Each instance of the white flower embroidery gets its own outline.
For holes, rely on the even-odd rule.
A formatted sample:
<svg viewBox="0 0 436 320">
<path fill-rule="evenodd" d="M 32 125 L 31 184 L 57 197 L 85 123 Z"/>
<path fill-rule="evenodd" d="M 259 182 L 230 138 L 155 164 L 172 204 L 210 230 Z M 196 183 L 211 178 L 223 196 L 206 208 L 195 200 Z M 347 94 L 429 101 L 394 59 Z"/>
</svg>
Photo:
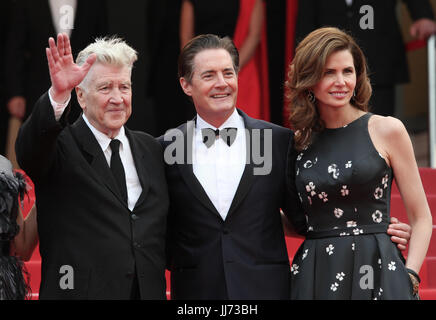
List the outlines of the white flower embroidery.
<svg viewBox="0 0 436 320">
<path fill-rule="evenodd" d="M 335 283 L 331 285 L 330 289 L 334 292 L 336 291 L 339 285 L 339 284 L 335 282 Z"/>
<path fill-rule="evenodd" d="M 386 174 L 382 180 L 383 187 L 386 188 L 387 188 L 388 184 L 387 185 L 389 178 L 388 174 Z"/>
<path fill-rule="evenodd" d="M 347 221 L 346 223 L 348 228 L 355 227 L 357 226 L 357 222 L 355 221 Z"/>
<path fill-rule="evenodd" d="M 307 160 L 304 164 L 303 167 L 306 168 L 310 168 L 312 167 L 314 163 L 313 164 L 311 160 Z"/>
<path fill-rule="evenodd" d="M 352 166 L 352 161 L 348 161 L 345 165 L 345 168 L 351 168 Z"/>
<path fill-rule="evenodd" d="M 337 273 L 336 277 L 339 281 L 343 281 L 343 280 L 345 276 L 345 275 L 342 271 L 341 273 Z"/>
<path fill-rule="evenodd" d="M 291 272 L 295 275 L 299 273 L 298 268 L 299 270 L 299 266 L 297 264 L 293 264 L 291 268 Z"/>
<path fill-rule="evenodd" d="M 372 215 L 373 221 L 377 223 L 383 222 L 382 221 L 382 213 L 378 210 L 376 210 Z"/>
<path fill-rule="evenodd" d="M 342 232 L 341 234 L 340 232 L 340 236 L 349 236 L 350 234 L 346 232 Z"/>
<path fill-rule="evenodd" d="M 327 248 L 326 246 L 326 252 L 330 255 L 331 255 L 335 252 L 332 251 L 334 251 L 334 247 L 331 243 Z"/>
<path fill-rule="evenodd" d="M 343 185 L 341 191 L 342 196 L 344 197 L 348 195 L 349 195 L 349 190 L 348 190 L 346 185 Z"/>
<path fill-rule="evenodd" d="M 313 182 L 309 182 L 308 186 L 307 184 L 306 187 L 306 191 L 311 193 L 309 194 L 312 196 L 316 195 L 316 192 L 314 191 L 316 187 L 314 183 Z"/>
<path fill-rule="evenodd" d="M 300 193 L 298 193 L 298 196 L 301 203 L 303 202 L 303 200 Z"/>
<path fill-rule="evenodd" d="M 335 214 L 336 218 L 340 218 L 343 214 L 344 211 L 343 210 L 339 208 L 335 208 L 334 211 L 334 216 Z"/>
<path fill-rule="evenodd" d="M 355 251 L 355 243 L 352 243 L 352 250 Z"/>
<path fill-rule="evenodd" d="M 309 226 L 308 229 L 308 231 L 313 231 L 314 230 L 312 226 Z"/>
<path fill-rule="evenodd" d="M 299 168 L 297 168 L 296 175 L 297 177 L 299 174 Z"/>
<path fill-rule="evenodd" d="M 322 192 L 317 196 L 320 196 L 318 197 L 324 201 L 322 202 L 327 202 L 328 200 L 327 196 L 329 195 L 324 192 Z"/>
<path fill-rule="evenodd" d="M 306 249 L 303 254 L 302 256 L 302 260 L 303 260 L 307 257 L 309 249 Z"/>
<path fill-rule="evenodd" d="M 334 179 L 337 179 L 339 175 L 339 169 L 337 165 L 335 164 L 331 164 L 328 168 L 328 173 L 331 174 Z"/>
<path fill-rule="evenodd" d="M 392 271 L 395 271 L 396 269 L 395 263 L 394 261 L 390 261 L 392 262 L 388 264 L 388 269 Z"/>
<path fill-rule="evenodd" d="M 304 154 L 302 153 L 300 153 L 297 158 L 297 159 L 295 160 L 300 161 Z"/>
<path fill-rule="evenodd" d="M 379 199 L 383 197 L 383 189 L 382 189 L 379 187 L 377 187 L 374 193 L 374 195 L 375 199 Z"/>
<path fill-rule="evenodd" d="M 363 230 L 361 229 L 355 228 L 357 229 L 353 229 L 354 236 L 355 235 L 363 234 Z"/>
</svg>

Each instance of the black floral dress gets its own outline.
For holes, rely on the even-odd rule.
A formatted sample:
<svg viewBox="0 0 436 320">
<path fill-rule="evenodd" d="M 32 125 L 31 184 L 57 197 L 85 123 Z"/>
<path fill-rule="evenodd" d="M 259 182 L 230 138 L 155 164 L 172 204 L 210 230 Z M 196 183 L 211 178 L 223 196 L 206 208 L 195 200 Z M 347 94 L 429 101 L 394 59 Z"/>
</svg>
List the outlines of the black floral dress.
<svg viewBox="0 0 436 320">
<path fill-rule="evenodd" d="M 392 170 L 375 148 L 370 138 L 368 130 L 368 121 L 372 114 L 367 113 L 344 127 L 333 129 L 326 129 L 316 136 L 313 143 L 298 155 L 295 164 L 295 177 L 298 194 L 306 215 L 307 225 L 306 239 L 296 254 L 291 267 L 291 299 L 413 299 L 411 282 L 405 268 L 404 258 L 386 232 L 390 218 L 390 198 L 393 175 Z"/>
</svg>

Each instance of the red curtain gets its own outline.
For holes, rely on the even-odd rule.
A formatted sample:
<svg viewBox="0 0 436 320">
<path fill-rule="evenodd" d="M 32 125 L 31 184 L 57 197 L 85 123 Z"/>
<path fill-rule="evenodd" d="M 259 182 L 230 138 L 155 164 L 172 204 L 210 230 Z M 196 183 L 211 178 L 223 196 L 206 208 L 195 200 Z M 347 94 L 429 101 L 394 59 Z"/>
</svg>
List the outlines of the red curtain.
<svg viewBox="0 0 436 320">
<path fill-rule="evenodd" d="M 270 117 L 269 104 L 268 66 L 267 59 L 267 49 L 266 26 L 265 14 L 264 15 L 264 21 L 262 29 L 261 41 L 254 55 L 246 65 L 239 71 L 239 90 L 238 94 L 237 107 L 244 111 L 251 117 L 269 121 Z M 245 39 L 248 35 L 252 11 L 256 0 L 240 0 L 240 6 L 238 19 L 233 40 L 237 48 L 240 49 Z M 265 13 L 265 3 L 263 3 Z"/>
</svg>

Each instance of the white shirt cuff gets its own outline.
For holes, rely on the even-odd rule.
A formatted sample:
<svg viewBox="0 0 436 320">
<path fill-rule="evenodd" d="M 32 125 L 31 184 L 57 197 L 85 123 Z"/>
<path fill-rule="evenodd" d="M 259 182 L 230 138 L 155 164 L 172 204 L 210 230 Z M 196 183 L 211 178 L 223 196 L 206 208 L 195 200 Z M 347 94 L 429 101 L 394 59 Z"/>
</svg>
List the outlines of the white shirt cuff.
<svg viewBox="0 0 436 320">
<path fill-rule="evenodd" d="M 64 111 L 71 99 L 71 93 L 65 103 L 59 103 L 53 100 L 49 89 L 48 92 L 49 99 L 54 111 L 56 121 L 59 121 Z"/>
</svg>

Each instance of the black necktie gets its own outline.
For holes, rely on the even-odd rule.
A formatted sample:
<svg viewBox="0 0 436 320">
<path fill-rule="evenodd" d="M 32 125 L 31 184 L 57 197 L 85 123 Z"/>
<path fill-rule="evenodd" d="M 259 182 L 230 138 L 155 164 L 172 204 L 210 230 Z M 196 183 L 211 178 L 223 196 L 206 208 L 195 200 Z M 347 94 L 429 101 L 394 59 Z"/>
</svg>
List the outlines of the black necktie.
<svg viewBox="0 0 436 320">
<path fill-rule="evenodd" d="M 223 139 L 224 142 L 229 146 L 231 146 L 236 138 L 237 130 L 237 128 L 233 128 L 229 127 L 230 128 L 224 128 L 220 130 L 218 129 L 215 130 L 211 128 L 205 128 L 201 129 L 203 140 L 203 142 L 208 148 L 212 146 L 218 136 Z"/>
<path fill-rule="evenodd" d="M 114 138 L 110 143 L 111 151 L 112 149 L 112 154 L 110 162 L 110 168 L 115 179 L 118 185 L 122 198 L 127 205 L 127 191 L 125 173 L 123 165 L 120 158 L 119 151 L 120 141 Z"/>
</svg>

